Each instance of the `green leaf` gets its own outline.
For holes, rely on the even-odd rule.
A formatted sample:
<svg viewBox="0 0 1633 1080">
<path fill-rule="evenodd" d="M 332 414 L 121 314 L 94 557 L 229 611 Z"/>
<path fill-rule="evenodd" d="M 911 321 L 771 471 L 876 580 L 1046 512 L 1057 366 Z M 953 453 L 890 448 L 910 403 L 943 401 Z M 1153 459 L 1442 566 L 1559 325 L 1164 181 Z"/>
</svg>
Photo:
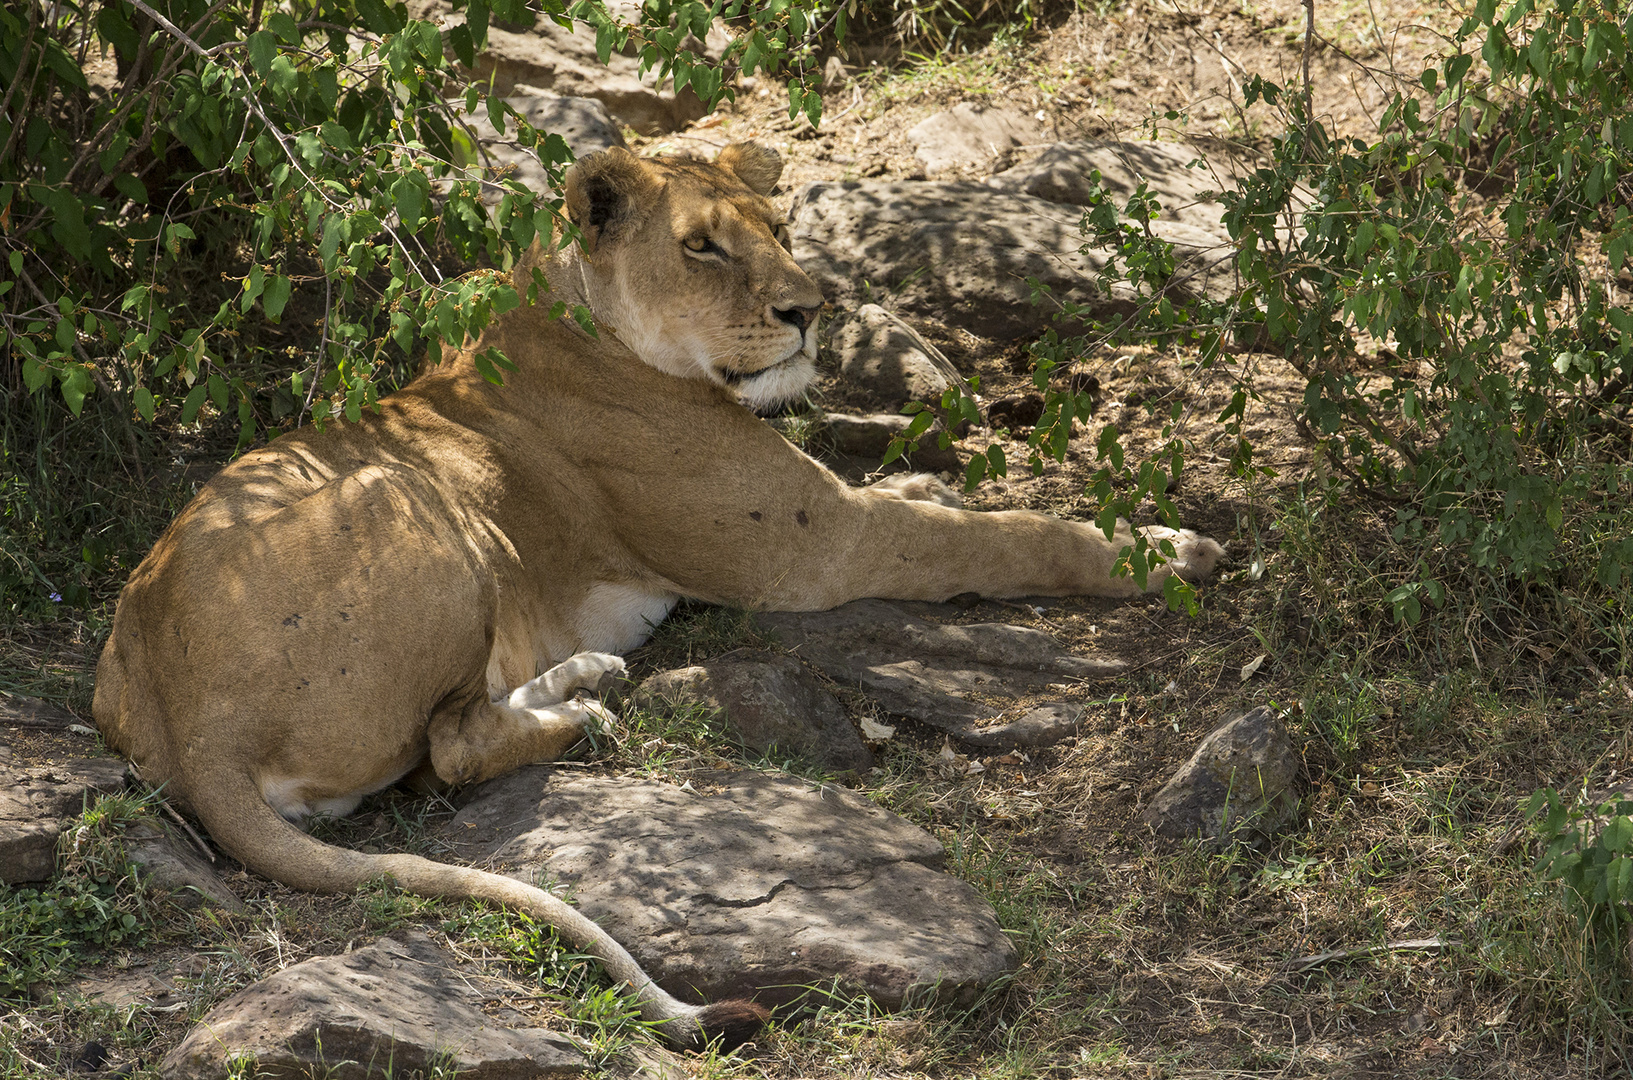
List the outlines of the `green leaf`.
<svg viewBox="0 0 1633 1080">
<path fill-rule="evenodd" d="M 146 387 L 137 387 L 133 392 L 133 403 L 139 415 L 147 422 L 152 422 L 155 415 L 155 402 L 152 394 Z"/>
<path fill-rule="evenodd" d="M 94 390 L 94 383 L 87 366 L 76 363 L 65 368 L 62 374 L 62 394 L 70 410 L 76 417 L 80 415 L 86 398 Z"/>
<path fill-rule="evenodd" d="M 276 274 L 267 281 L 261 297 L 262 307 L 268 319 L 276 323 L 280 319 L 291 293 L 292 283 L 288 277 Z"/>
<path fill-rule="evenodd" d="M 399 6 L 390 6 L 382 0 L 357 0 L 356 9 L 366 28 L 373 33 L 380 35 L 395 34 L 401 31 L 406 24 L 406 18 Z"/>
<path fill-rule="evenodd" d="M 249 35 L 246 41 L 247 48 L 253 69 L 264 79 L 270 78 L 272 61 L 279 51 L 276 35 L 271 30 L 259 30 Z"/>
</svg>

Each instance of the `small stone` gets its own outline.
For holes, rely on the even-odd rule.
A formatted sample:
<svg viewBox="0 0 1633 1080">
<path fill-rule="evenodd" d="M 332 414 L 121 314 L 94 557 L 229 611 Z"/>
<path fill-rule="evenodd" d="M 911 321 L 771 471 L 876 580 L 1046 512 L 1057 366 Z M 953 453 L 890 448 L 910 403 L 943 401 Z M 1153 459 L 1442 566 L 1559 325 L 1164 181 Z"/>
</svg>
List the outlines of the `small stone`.
<svg viewBox="0 0 1633 1080">
<path fill-rule="evenodd" d="M 842 88 L 849 82 L 850 76 L 843 62 L 838 55 L 831 55 L 824 65 L 823 72 L 822 92 L 830 93 Z"/>
<path fill-rule="evenodd" d="M 304 961 L 259 981 L 213 1008 L 165 1058 L 159 1070 L 164 1080 L 219 1080 L 233 1059 L 254 1058 L 259 1076 L 318 1076 L 346 1080 L 385 1075 L 431 1075 L 434 1066 L 463 1077 L 503 1080 L 582 1074 L 589 1064 L 569 1037 L 537 1029 L 501 1027 L 482 1011 L 482 997 L 453 969 L 453 958 L 416 929 L 342 955 Z"/>
<path fill-rule="evenodd" d="M 908 137 L 915 147 L 915 155 L 929 178 L 970 173 L 992 173 L 994 165 L 1005 161 L 1009 153 L 1019 147 L 1044 141 L 1042 132 L 1033 118 L 1014 110 L 966 103 L 928 118 L 909 130 Z"/>
<path fill-rule="evenodd" d="M 82 811 L 88 799 L 98 794 L 116 792 L 125 786 L 126 763 L 114 758 L 80 759 L 44 767 L 0 769 L 0 883 L 13 884 L 48 880 L 54 871 L 56 842 L 66 820 Z"/>
<path fill-rule="evenodd" d="M 873 758 L 852 725 L 848 713 L 814 675 L 792 657 L 745 649 L 725 654 L 703 665 L 661 672 L 648 677 L 632 696 L 636 705 L 666 714 L 678 708 L 700 706 L 720 711 L 730 731 L 750 749 L 774 758 L 790 756 L 841 771 L 864 771 L 873 766 Z"/>
<path fill-rule="evenodd" d="M 988 406 L 988 419 L 994 427 L 1002 426 L 1013 430 L 1031 428 L 1041 419 L 1045 405 L 1043 395 L 1036 393 L 1029 393 L 1024 395 L 1001 398 L 991 402 Z"/>
<path fill-rule="evenodd" d="M 127 829 L 124 835 L 125 852 L 128 859 L 142 870 L 145 884 L 150 890 L 172 893 L 175 900 L 184 908 L 197 907 L 206 902 L 234 914 L 241 914 L 247 910 L 242 902 L 220 878 L 211 864 L 191 847 L 188 842 L 167 826 L 156 823 L 140 823 Z"/>
<path fill-rule="evenodd" d="M 825 413 L 814 428 L 815 443 L 821 449 L 845 456 L 861 458 L 871 469 L 879 465 L 895 436 L 905 432 L 912 418 L 898 413 L 849 414 Z M 962 464 L 955 449 L 940 447 L 935 431 L 920 436 L 917 449 L 907 452 L 903 459 L 910 467 L 933 472 L 947 471 L 962 472 Z"/>
<path fill-rule="evenodd" d="M 945 390 L 961 380 L 961 374 L 940 351 L 928 343 L 910 326 L 879 305 L 869 303 L 839 319 L 830 328 L 830 341 L 843 377 L 872 391 L 888 409 L 896 410 L 908 401 L 937 402 Z"/>
<path fill-rule="evenodd" d="M 1191 758 L 1178 770 L 1140 815 L 1159 837 L 1174 839 L 1198 837 L 1208 840 L 1225 839 L 1246 826 L 1266 835 L 1276 833 L 1291 817 L 1297 801 L 1291 790 L 1300 762 L 1284 725 L 1273 709 L 1262 706 L 1220 725 L 1203 740 Z"/>
</svg>

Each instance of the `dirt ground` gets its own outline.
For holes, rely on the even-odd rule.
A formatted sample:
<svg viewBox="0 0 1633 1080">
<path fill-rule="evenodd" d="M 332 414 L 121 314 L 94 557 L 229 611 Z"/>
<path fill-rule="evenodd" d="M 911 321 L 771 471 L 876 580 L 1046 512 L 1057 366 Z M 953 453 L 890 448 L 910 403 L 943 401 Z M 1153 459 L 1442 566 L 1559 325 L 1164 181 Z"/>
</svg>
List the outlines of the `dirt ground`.
<svg viewBox="0 0 1633 1080">
<path fill-rule="evenodd" d="M 1082 363 L 1100 382 L 1098 424 L 1116 422 L 1132 452 L 1156 442 L 1170 401 L 1184 402 L 1190 453 L 1176 498 L 1186 525 L 1225 541 L 1231 558 L 1194 618 L 1152 601 L 979 602 L 949 619 L 1035 625 L 1079 651 L 1125 658 L 1127 674 L 1075 690 L 1089 708 L 1081 735 L 1031 755 L 975 755 L 985 771 L 949 775 L 939 764 L 940 736 L 907 723 L 889 746 L 881 799 L 960 847 L 955 863 L 1026 934 L 1043 936 L 1013 986 L 957 1031 L 965 1042 L 875 1024 L 852 1036 L 772 1038 L 715 1075 L 1544 1077 L 1612 1073 L 1583 1063 L 1572 1032 L 1504 971 L 1515 955 L 1464 943 L 1510 940 L 1490 927 L 1525 890 L 1514 884 L 1524 860 L 1513 850 L 1519 799 L 1598 753 L 1552 737 L 1547 706 L 1510 708 L 1484 738 L 1445 734 L 1485 691 L 1429 665 L 1360 683 L 1299 651 L 1314 629 L 1299 614 L 1310 570 L 1288 560 L 1275 498 L 1308 475 L 1314 454 L 1295 417 L 1304 382 L 1275 357 L 1239 356 L 1206 373 L 1188 355 L 1115 348 Z M 1240 108 L 1242 82 L 1252 72 L 1295 85 L 1303 58 L 1303 6 L 1287 1 L 1136 3 L 1080 13 L 999 56 L 981 52 L 913 70 L 876 66 L 857 48 L 848 82 L 829 93 L 820 130 L 789 122 L 780 89 L 748 84 L 737 101 L 676 135 L 631 140 L 638 152 L 707 151 L 743 137 L 767 139 L 786 155 L 785 190 L 813 180 L 914 177 L 920 171 L 905 133 L 919 120 L 960 100 L 1017 102 L 1042 116 L 1054 138 L 1181 135 L 1249 155 L 1275 135 L 1267 110 Z M 1139 811 L 1207 731 L 1229 716 L 1263 702 L 1289 709 L 1304 758 L 1302 837 L 1246 851 L 1158 850 L 1133 827 Z M 141 1010 L 149 1064 L 181 1034 L 199 999 L 296 959 L 340 950 L 369 927 L 345 900 L 322 900 L 229 874 L 249 900 L 275 899 L 285 923 L 207 935 L 208 946 L 121 957 L 80 977 L 92 984 L 134 969 L 159 977 L 194 1008 Z M 1453 8 L 1370 2 L 1319 5 L 1312 63 L 1315 112 L 1342 133 L 1369 134 L 1394 70 L 1411 82 L 1460 18 Z M 1032 477 L 1022 468 L 968 496 L 976 509 L 1030 508 L 1076 518 L 1090 512 L 1082 487 L 1097 465 L 1088 429 L 1061 462 Z M 1020 348 L 929 323 L 920 329 L 966 372 L 980 373 L 987 400 L 1032 389 Z M 1258 392 L 1243 429 L 1275 476 L 1234 478 L 1214 419 L 1243 369 Z M 89 736 L 0 728 L 15 760 L 32 763 L 93 752 Z M 39 1061 L 59 1061 L 82 1020 L 39 1012 L 27 1046 Z M 66 634 L 37 643 L 39 662 L 89 671 L 94 645 Z M 349 843 L 394 842 L 379 802 L 343 835 Z M 1364 715 L 1373 733 L 1349 744 L 1331 726 L 1298 717 Z M 1387 618 L 1315 630 L 1390 645 Z M 816 398 L 832 407 L 876 406 L 827 375 Z M 1382 517 L 1346 542 L 1385 544 Z M 1526 700 L 1570 700 L 1578 691 L 1564 681 Z M 638 672 L 667 658 L 651 648 L 633 656 Z M 967 443 L 979 450 L 993 433 L 977 429 Z"/>
</svg>

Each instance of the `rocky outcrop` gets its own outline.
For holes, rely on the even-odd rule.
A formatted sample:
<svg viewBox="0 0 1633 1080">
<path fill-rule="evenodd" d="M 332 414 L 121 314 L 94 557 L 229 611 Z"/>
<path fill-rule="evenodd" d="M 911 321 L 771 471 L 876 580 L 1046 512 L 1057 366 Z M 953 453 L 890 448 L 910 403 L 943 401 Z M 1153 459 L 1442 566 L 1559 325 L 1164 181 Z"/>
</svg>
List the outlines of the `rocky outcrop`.
<svg viewBox="0 0 1633 1080">
<path fill-rule="evenodd" d="M 659 83 L 656 69 L 641 75 L 637 57 L 614 52 L 605 66 L 598 60 L 595 33 L 581 24 L 568 31 L 542 16 L 530 28 L 493 21 L 488 30 L 488 47 L 476 57 L 472 80 L 490 87 L 490 92 L 504 96 L 541 90 L 567 97 L 589 97 L 601 101 L 617 122 L 647 134 L 671 131 L 704 115 L 703 103 L 688 89 L 676 94 L 668 82 Z M 447 0 L 418 0 L 409 6 L 412 17 L 432 20 L 445 27 L 464 21 L 463 12 L 455 12 Z M 716 27 L 707 43 L 686 38 L 686 48 L 719 58 L 727 41 L 724 31 Z M 626 23 L 638 17 L 639 5 L 625 1 L 608 4 L 613 15 Z"/>
<path fill-rule="evenodd" d="M 664 988 L 688 1001 L 751 996 L 772 1007 L 798 999 L 808 986 L 834 984 L 893 1008 L 932 990 L 955 1000 L 969 999 L 1016 963 L 1015 953 L 984 900 L 966 883 L 942 873 L 943 847 L 924 831 L 846 789 L 756 773 L 732 773 L 699 790 L 631 776 L 611 779 L 534 765 L 481 785 L 441 835 L 462 856 L 524 880 L 561 882 L 582 909 L 619 939 Z"/>
<path fill-rule="evenodd" d="M 1213 194 L 1232 186 L 1230 176 L 1219 176 L 1196 149 L 1182 144 L 1147 141 L 1081 141 L 1053 143 L 1034 159 L 989 177 L 984 183 L 993 189 L 1031 196 L 1066 205 L 1087 205 L 1092 188 L 1091 174 L 1098 169 L 1103 189 L 1121 209 L 1142 180 L 1160 201 L 1162 221 L 1186 225 L 1225 238 L 1222 220 L 1225 208 Z"/>
<path fill-rule="evenodd" d="M 603 104 L 596 99 L 583 97 L 563 97 L 547 94 L 526 94 L 507 97 L 506 101 L 534 127 L 562 137 L 577 159 L 589 153 L 614 147 L 628 148 L 624 138 Z M 505 176 L 525 183 L 534 193 L 545 194 L 551 190 L 547 174 L 534 148 L 523 147 L 517 144 L 515 123 L 508 123 L 504 135 L 499 134 L 483 109 L 467 118 L 486 156 L 481 163 L 486 178 Z M 499 193 L 495 187 L 488 193 L 496 198 Z"/>
</svg>

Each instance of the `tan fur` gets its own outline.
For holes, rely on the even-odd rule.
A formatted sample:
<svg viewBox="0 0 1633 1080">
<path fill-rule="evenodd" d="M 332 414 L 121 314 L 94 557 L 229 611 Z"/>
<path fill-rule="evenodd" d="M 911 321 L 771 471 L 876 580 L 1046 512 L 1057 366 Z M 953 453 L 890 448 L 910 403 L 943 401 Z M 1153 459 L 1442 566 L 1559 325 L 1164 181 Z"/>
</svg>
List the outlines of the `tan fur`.
<svg viewBox="0 0 1633 1080">
<path fill-rule="evenodd" d="M 646 1011 L 678 1044 L 754 1026 L 754 1008 L 685 1006 L 657 988 L 604 932 L 549 894 L 504 877 L 403 855 L 365 855 L 314 841 L 284 819 L 340 812 L 426 763 L 443 782 L 470 783 L 561 754 L 609 713 L 570 697 L 622 668 L 615 655 L 639 643 L 679 596 L 756 608 L 814 610 L 869 596 L 938 600 L 960 593 L 1131 595 L 1132 583 L 1109 574 L 1126 534 L 1109 543 L 1096 529 L 1027 512 L 968 513 L 934 480 L 853 489 L 784 441 L 738 401 L 762 403 L 800 391 L 810 376 L 819 293 L 778 242 L 780 217 L 763 196 L 776 184 L 775 155 L 758 147 L 732 147 L 719 164 L 639 160 L 621 150 L 590 156 L 573 168 L 565 195 L 588 248 L 522 262 L 519 286 L 541 265 L 553 295 L 498 319 L 476 347 L 498 346 L 518 367 L 499 388 L 480 378 L 468 351 L 387 398 L 359 423 L 298 430 L 226 467 L 180 515 L 126 585 L 98 672 L 94 714 L 109 743 L 136 762 L 146 779 L 192 809 L 226 850 L 262 875 L 311 891 L 345 891 L 386 873 L 417 894 L 494 898 L 550 921 L 639 991 Z M 1195 534 L 1152 530 L 1175 541 L 1182 573 L 1207 575 L 1221 550 Z M 600 339 L 543 313 L 553 298 L 590 304 Z"/>
</svg>

